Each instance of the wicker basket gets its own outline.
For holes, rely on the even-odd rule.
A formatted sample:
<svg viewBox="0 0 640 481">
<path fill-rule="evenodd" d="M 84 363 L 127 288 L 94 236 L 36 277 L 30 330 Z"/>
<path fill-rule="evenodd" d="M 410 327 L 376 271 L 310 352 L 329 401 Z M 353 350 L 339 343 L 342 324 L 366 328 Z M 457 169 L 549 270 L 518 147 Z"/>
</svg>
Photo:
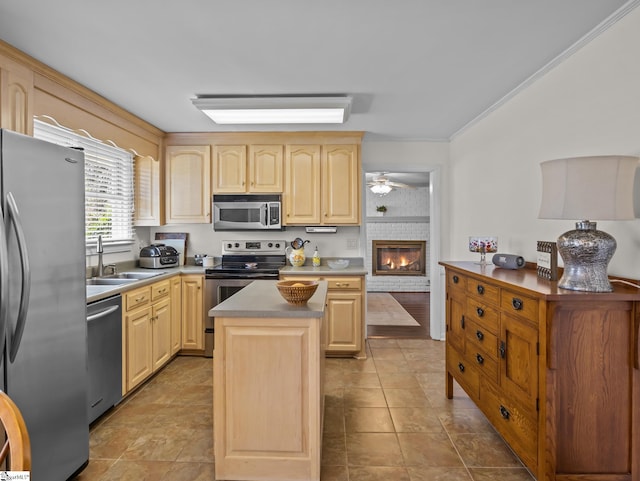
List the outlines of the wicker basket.
<svg viewBox="0 0 640 481">
<path fill-rule="evenodd" d="M 289 304 L 296 305 L 304 305 L 310 299 L 317 289 L 318 285 L 318 281 L 305 281 L 288 280 L 284 281 L 278 281 L 276 285 L 281 295 Z"/>
</svg>

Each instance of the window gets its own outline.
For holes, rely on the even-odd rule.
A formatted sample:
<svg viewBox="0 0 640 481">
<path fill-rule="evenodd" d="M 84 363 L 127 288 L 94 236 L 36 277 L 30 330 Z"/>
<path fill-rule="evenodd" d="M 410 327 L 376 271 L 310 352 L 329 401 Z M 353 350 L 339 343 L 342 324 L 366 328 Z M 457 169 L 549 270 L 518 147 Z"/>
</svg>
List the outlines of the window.
<svg viewBox="0 0 640 481">
<path fill-rule="evenodd" d="M 85 155 L 85 232 L 87 245 L 95 244 L 100 234 L 106 244 L 118 244 L 133 243 L 134 236 L 133 227 L 134 201 L 133 172 L 133 157 L 131 153 L 87 136 L 81 135 L 71 130 L 34 119 L 34 137 L 69 147 L 83 147 Z"/>
</svg>

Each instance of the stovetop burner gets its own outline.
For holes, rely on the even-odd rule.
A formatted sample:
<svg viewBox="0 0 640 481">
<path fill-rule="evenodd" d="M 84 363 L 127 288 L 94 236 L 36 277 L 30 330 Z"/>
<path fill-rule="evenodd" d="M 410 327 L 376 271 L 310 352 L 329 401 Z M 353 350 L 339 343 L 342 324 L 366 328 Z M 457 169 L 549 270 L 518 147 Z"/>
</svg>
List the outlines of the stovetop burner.
<svg viewBox="0 0 640 481">
<path fill-rule="evenodd" d="M 277 278 L 279 274 L 279 269 L 287 264 L 284 252 L 286 241 L 266 240 L 268 241 L 223 241 L 223 254 L 221 264 L 215 267 L 206 269 L 205 274 L 206 278 Z"/>
</svg>

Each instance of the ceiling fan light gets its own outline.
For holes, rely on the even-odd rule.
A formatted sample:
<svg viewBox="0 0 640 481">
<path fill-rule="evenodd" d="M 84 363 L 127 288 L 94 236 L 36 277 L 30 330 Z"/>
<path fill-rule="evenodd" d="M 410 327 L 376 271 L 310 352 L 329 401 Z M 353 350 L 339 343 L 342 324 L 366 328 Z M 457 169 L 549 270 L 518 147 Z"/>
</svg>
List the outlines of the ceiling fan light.
<svg viewBox="0 0 640 481">
<path fill-rule="evenodd" d="M 376 184 L 371 186 L 370 185 L 370 190 L 375 194 L 383 196 L 384 195 L 386 195 L 392 191 L 392 187 L 388 185 L 384 184 Z"/>
</svg>

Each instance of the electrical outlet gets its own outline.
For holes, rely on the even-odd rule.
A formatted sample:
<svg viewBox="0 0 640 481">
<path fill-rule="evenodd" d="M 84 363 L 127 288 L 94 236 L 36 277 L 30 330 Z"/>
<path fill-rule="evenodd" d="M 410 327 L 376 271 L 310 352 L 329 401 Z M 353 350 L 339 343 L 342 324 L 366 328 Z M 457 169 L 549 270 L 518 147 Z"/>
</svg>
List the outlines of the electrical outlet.
<svg viewBox="0 0 640 481">
<path fill-rule="evenodd" d="M 347 247 L 348 249 L 357 250 L 358 248 L 358 239 L 356 238 L 350 238 L 352 239 L 347 239 Z"/>
</svg>

